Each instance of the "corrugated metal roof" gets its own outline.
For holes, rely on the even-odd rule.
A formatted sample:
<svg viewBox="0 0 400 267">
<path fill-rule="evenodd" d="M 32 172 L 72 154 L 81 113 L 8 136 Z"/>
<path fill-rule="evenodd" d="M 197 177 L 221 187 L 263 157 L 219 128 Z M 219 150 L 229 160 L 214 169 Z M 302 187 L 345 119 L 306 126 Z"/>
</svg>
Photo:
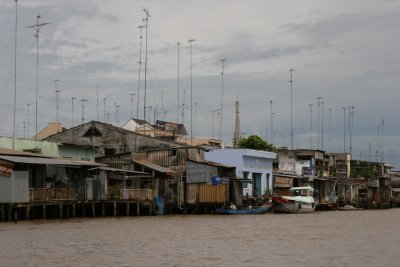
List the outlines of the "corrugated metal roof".
<svg viewBox="0 0 400 267">
<path fill-rule="evenodd" d="M 55 165 L 74 166 L 82 166 L 78 163 L 75 163 L 69 160 L 51 158 L 31 157 L 14 156 L 0 155 L 0 159 L 11 162 L 16 163 L 34 164 L 51 165 Z"/>
<path fill-rule="evenodd" d="M 0 155 L 11 155 L 15 156 L 38 157 L 46 158 L 46 156 L 41 155 L 29 152 L 20 151 L 6 148 L 2 147 L 0 147 Z"/>
<path fill-rule="evenodd" d="M 169 169 L 150 162 L 146 160 L 133 159 L 132 157 L 132 160 L 133 162 L 144 166 L 156 171 L 167 174 L 175 174 L 175 172 Z"/>
<path fill-rule="evenodd" d="M 149 174 L 149 173 L 137 171 L 121 169 L 108 167 L 104 166 L 99 166 L 101 167 L 97 167 L 89 169 L 89 171 L 98 169 L 107 171 L 123 173 L 134 174 Z"/>
<path fill-rule="evenodd" d="M 217 167 L 232 168 L 236 168 L 235 166 L 231 165 L 224 164 L 210 161 L 207 161 L 203 160 L 205 161 L 200 160 L 202 161 L 194 160 L 187 160 L 190 161 L 202 164 L 204 164 Z"/>
</svg>

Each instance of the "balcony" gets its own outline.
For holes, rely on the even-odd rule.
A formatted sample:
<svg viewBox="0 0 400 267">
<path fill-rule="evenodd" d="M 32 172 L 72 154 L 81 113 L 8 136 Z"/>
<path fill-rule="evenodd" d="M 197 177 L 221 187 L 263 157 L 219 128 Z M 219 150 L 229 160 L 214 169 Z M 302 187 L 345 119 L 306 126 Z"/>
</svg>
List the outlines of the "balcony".
<svg viewBox="0 0 400 267">
<path fill-rule="evenodd" d="M 29 188 L 29 200 L 30 202 L 45 201 L 63 201 L 74 200 L 75 198 L 75 189 L 73 188 L 48 188 L 50 189 L 42 188 Z"/>
</svg>

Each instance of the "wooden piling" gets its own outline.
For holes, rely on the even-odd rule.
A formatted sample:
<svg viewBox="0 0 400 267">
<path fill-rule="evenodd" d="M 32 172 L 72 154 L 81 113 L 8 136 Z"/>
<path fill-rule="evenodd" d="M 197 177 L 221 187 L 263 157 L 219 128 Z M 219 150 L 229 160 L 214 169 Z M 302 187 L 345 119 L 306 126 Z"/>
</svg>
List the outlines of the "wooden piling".
<svg viewBox="0 0 400 267">
<path fill-rule="evenodd" d="M 103 201 L 101 205 L 102 211 L 102 217 L 105 217 L 105 205 Z"/>
<path fill-rule="evenodd" d="M 75 211 L 76 205 L 74 201 L 72 204 L 72 218 L 75 218 Z"/>
<path fill-rule="evenodd" d="M 2 222 L 5 222 L 5 204 L 2 204 L 1 207 L 1 218 Z"/>
<path fill-rule="evenodd" d="M 44 205 L 42 206 L 43 212 L 43 217 L 42 215 L 43 219 L 46 219 L 46 205 Z"/>
<path fill-rule="evenodd" d="M 59 206 L 59 219 L 63 219 L 63 206 L 61 203 Z"/>
<path fill-rule="evenodd" d="M 26 220 L 29 220 L 30 218 L 30 205 L 27 205 L 26 210 Z"/>
<path fill-rule="evenodd" d="M 126 216 L 129 216 L 129 211 L 130 205 L 128 201 L 126 204 Z"/>
<path fill-rule="evenodd" d="M 91 203 L 92 212 L 92 216 L 95 217 L 96 217 L 95 210 L 95 205 L 93 200 Z"/>
<path fill-rule="evenodd" d="M 136 206 L 136 212 L 137 216 L 140 216 L 140 203 L 138 202 Z"/>
<path fill-rule="evenodd" d="M 116 216 L 117 214 L 117 210 L 116 206 L 117 208 L 117 204 L 114 200 L 113 205 L 113 216 Z"/>
</svg>

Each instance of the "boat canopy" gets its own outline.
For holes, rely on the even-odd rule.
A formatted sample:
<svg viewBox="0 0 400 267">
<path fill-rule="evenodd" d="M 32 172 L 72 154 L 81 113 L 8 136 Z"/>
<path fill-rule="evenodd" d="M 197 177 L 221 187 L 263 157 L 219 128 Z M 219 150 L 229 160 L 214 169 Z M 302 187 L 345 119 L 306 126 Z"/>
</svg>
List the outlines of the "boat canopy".
<svg viewBox="0 0 400 267">
<path fill-rule="evenodd" d="M 291 192 L 302 190 L 307 190 L 312 192 L 315 190 L 310 186 L 305 186 L 301 187 L 293 187 L 288 190 Z"/>
</svg>

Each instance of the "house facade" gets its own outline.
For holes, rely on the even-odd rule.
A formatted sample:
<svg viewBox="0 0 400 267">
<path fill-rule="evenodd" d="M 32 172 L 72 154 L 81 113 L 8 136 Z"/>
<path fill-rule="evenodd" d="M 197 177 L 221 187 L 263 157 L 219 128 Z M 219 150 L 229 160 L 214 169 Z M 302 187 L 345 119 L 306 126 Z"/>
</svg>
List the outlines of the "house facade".
<svg viewBox="0 0 400 267">
<path fill-rule="evenodd" d="M 271 193 L 273 188 L 272 167 L 273 162 L 277 155 L 273 152 L 259 151 L 248 149 L 226 149 L 214 150 L 205 153 L 205 160 L 231 165 L 236 167 L 236 176 L 240 177 L 250 182 L 243 182 L 243 196 L 251 196 L 255 197 L 265 195 L 263 194 Z"/>
</svg>

